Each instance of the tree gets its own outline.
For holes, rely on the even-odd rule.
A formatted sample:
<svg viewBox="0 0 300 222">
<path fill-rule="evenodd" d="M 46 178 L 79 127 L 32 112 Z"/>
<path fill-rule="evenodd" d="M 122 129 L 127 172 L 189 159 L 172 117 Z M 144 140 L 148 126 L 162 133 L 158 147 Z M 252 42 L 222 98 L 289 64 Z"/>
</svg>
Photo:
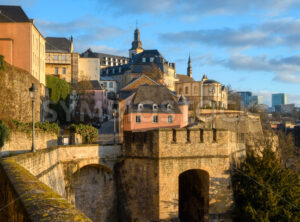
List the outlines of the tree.
<svg viewBox="0 0 300 222">
<path fill-rule="evenodd" d="M 235 207 L 234 211 L 237 221 L 255 222 L 258 221 L 274 222 L 281 221 L 300 221 L 300 194 L 299 179 L 298 175 L 291 170 L 282 167 L 274 152 L 267 146 L 259 155 L 253 151 L 248 152 L 246 158 L 238 167 L 234 169 L 232 179 L 235 203 Z"/>
<path fill-rule="evenodd" d="M 232 89 L 231 85 L 228 85 L 227 84 L 226 89 L 228 93 L 228 109 L 233 110 L 240 110 L 241 108 L 241 98 L 239 94 L 232 90 Z"/>
</svg>

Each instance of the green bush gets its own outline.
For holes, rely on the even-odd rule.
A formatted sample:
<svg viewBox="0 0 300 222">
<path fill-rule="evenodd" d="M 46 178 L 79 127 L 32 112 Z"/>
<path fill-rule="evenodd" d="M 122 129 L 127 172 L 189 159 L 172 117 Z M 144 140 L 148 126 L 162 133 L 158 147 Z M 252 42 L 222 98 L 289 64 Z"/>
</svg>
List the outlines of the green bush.
<svg viewBox="0 0 300 222">
<path fill-rule="evenodd" d="M 237 221 L 255 222 L 258 221 L 264 222 L 291 221 L 300 221 L 300 213 L 299 209 L 300 203 L 300 198 L 299 175 L 281 166 L 280 162 L 273 151 L 269 148 L 267 148 L 259 155 L 252 152 L 248 152 L 245 160 L 234 170 L 232 180 L 235 203 L 235 215 Z"/>
<path fill-rule="evenodd" d="M 8 140 L 9 140 L 10 131 L 9 130 L 8 126 L 2 121 L 0 121 L 0 147 L 1 149 L 4 145 L 4 142 Z"/>
<path fill-rule="evenodd" d="M 23 132 L 27 134 L 31 134 L 32 130 L 32 123 L 25 123 L 14 120 L 10 120 L 6 122 L 8 126 L 12 131 Z M 35 129 L 42 130 L 45 132 L 52 133 L 59 135 L 60 131 L 60 127 L 55 123 L 43 122 L 38 122 L 36 123 L 35 124 Z"/>
<path fill-rule="evenodd" d="M 98 136 L 98 130 L 94 127 L 90 125 L 78 124 L 79 125 L 73 124 L 70 126 L 70 130 L 74 131 L 73 132 L 81 135 L 84 143 L 91 144 L 97 142 Z"/>
</svg>

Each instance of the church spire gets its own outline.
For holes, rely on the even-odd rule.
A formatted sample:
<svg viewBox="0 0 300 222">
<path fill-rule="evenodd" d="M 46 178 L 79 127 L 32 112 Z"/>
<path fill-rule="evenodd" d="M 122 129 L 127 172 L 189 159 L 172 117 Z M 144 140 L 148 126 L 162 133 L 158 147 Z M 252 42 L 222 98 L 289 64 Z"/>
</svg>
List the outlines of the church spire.
<svg viewBox="0 0 300 222">
<path fill-rule="evenodd" d="M 190 53 L 189 55 L 188 64 L 187 71 L 187 75 L 192 78 L 192 69 L 191 62 Z"/>
<path fill-rule="evenodd" d="M 129 51 L 129 57 L 132 58 L 137 54 L 143 51 L 142 44 L 142 42 L 140 40 L 140 32 L 137 26 L 137 21 L 136 23 L 136 28 L 134 32 L 134 41 L 132 42 L 132 46 L 130 50 Z"/>
</svg>

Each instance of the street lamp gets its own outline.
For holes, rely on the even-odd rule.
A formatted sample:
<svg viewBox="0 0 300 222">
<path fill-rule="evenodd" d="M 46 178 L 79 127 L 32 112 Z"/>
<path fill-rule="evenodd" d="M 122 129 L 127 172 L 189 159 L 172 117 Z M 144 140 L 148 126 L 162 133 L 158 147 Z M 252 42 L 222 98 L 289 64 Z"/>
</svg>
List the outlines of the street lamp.
<svg viewBox="0 0 300 222">
<path fill-rule="evenodd" d="M 36 151 L 34 143 L 35 129 L 35 117 L 34 113 L 35 115 L 34 109 L 35 111 L 35 102 L 37 89 L 35 85 L 33 83 L 32 85 L 29 89 L 30 97 L 32 101 L 32 147 L 31 151 L 33 152 L 37 152 Z"/>
<path fill-rule="evenodd" d="M 116 114 L 117 114 L 115 109 L 114 108 L 112 115 L 113 113 L 114 123 L 114 144 L 116 144 Z"/>
</svg>

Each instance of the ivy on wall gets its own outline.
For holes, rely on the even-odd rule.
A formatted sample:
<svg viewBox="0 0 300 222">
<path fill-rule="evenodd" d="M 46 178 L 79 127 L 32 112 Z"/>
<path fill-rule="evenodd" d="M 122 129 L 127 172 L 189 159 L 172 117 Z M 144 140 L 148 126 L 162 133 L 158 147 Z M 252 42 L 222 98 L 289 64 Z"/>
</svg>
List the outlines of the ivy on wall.
<svg viewBox="0 0 300 222">
<path fill-rule="evenodd" d="M 70 93 L 71 88 L 70 84 L 65 81 L 54 76 L 48 75 L 46 75 L 46 85 L 49 89 L 50 93 L 50 100 L 54 102 L 54 103 L 58 103 L 61 99 L 65 100 Z"/>
</svg>

